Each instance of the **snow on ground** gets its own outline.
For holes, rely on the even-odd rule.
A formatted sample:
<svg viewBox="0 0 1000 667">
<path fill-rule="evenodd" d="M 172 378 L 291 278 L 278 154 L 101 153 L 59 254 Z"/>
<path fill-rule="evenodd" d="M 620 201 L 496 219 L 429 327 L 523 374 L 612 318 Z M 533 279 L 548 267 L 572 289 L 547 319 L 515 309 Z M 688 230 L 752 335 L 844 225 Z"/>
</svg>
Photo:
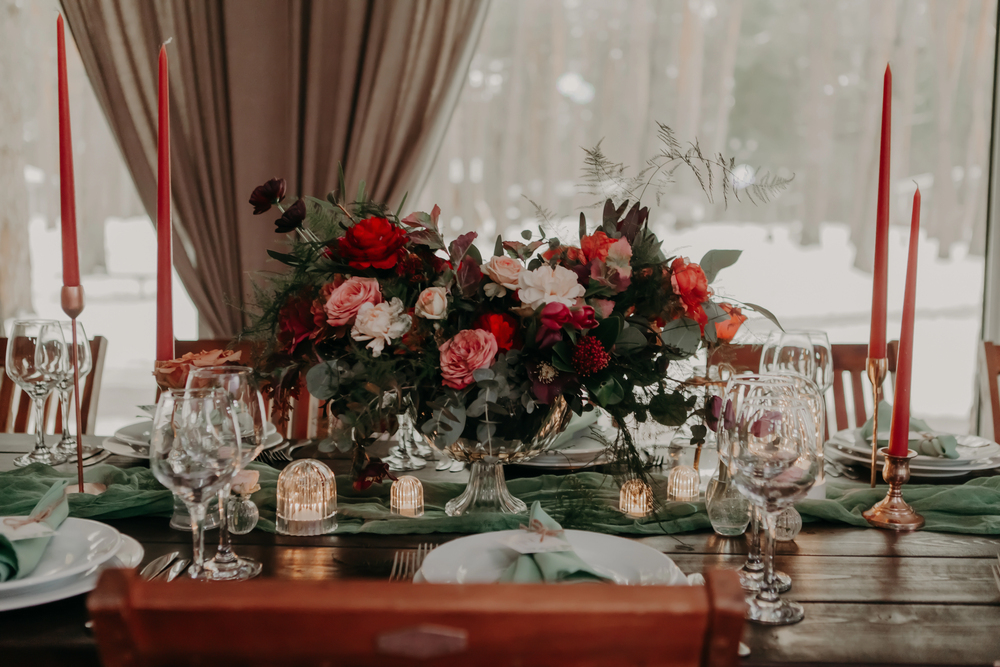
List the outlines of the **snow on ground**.
<svg viewBox="0 0 1000 667">
<path fill-rule="evenodd" d="M 678 230 L 654 227 L 668 253 L 681 253 L 696 261 L 711 248 L 743 248 L 741 261 L 721 273 L 714 286 L 719 294 L 763 305 L 776 314 L 786 328 L 815 328 L 827 331 L 833 343 L 868 342 L 871 276 L 853 268 L 854 253 L 846 224 L 832 223 L 823 226 L 819 246 L 799 247 L 796 226 L 719 223 Z M 137 405 L 151 402 L 156 391 L 151 379 L 155 340 L 155 232 L 147 218 L 107 221 L 106 234 L 108 274 L 83 276 L 87 305 L 81 319 L 89 335 L 104 335 L 109 341 L 96 432 L 107 434 L 134 419 Z M 953 246 L 951 259 L 939 259 L 936 241 L 921 240 L 912 406 L 914 414 L 928 419 L 935 428 L 967 430 L 973 398 L 974 377 L 980 326 L 984 262 L 981 257 L 968 256 L 963 246 Z M 31 221 L 31 253 L 34 304 L 39 317 L 60 318 L 61 258 L 59 228 L 46 229 L 43 219 Z M 909 230 L 894 226 L 890 233 L 889 339 L 898 338 Z M 180 340 L 197 338 L 197 313 L 175 274 L 174 283 L 175 334 Z M 759 332 L 768 328 L 755 321 L 753 329 Z"/>
</svg>

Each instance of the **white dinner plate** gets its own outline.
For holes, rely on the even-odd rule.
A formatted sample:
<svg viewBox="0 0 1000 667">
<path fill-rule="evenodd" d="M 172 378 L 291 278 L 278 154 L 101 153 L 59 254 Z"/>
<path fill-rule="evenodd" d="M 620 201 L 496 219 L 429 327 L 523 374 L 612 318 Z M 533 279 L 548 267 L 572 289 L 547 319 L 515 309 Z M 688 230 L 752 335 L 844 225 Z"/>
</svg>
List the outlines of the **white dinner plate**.
<svg viewBox="0 0 1000 667">
<path fill-rule="evenodd" d="M 968 465 L 936 466 L 927 467 L 911 464 L 910 471 L 913 476 L 930 477 L 955 477 L 965 475 L 971 472 L 1000 468 L 1000 457 L 985 459 Z M 839 458 L 848 460 L 854 463 L 866 464 L 870 468 L 870 454 L 868 457 L 845 450 L 828 443 L 826 450 L 828 455 L 833 454 Z"/>
<path fill-rule="evenodd" d="M 117 530 L 105 524 L 93 520 L 71 517 L 66 519 L 49 542 L 38 564 L 31 574 L 21 579 L 0 583 L 0 598 L 59 580 L 70 578 L 93 569 L 113 557 L 121 546 L 122 536 Z"/>
<path fill-rule="evenodd" d="M 518 464 L 523 466 L 550 469 L 575 469 L 606 464 L 608 461 L 607 457 L 602 452 L 593 457 L 583 460 L 565 457 L 551 456 L 540 456 Z"/>
<path fill-rule="evenodd" d="M 915 457 L 911 463 L 911 467 L 916 466 L 926 468 L 951 467 L 956 466 L 963 467 L 976 464 L 981 461 L 1000 457 L 1000 445 L 981 437 L 973 435 L 955 435 L 957 443 L 956 449 L 959 456 L 954 459 L 922 455 Z M 860 433 L 860 429 L 851 429 L 835 433 L 829 441 L 843 451 L 848 451 L 863 457 L 870 461 L 871 443 L 863 438 Z"/>
<path fill-rule="evenodd" d="M 621 585 L 688 585 L 687 578 L 670 558 L 664 554 L 644 544 L 610 535 L 586 531 L 564 530 L 565 538 L 573 547 L 578 556 L 600 574 Z M 429 553 L 420 570 L 421 578 L 428 583 L 496 583 L 507 568 L 520 554 L 505 545 L 504 540 L 522 531 L 508 530 L 472 535 L 447 542 Z"/>
<path fill-rule="evenodd" d="M 151 441 L 153 423 L 151 419 L 133 424 L 124 427 L 115 432 L 114 437 L 124 443 L 135 444 L 141 446 L 148 447 Z M 278 432 L 276 426 L 269 422 L 265 422 L 264 428 L 265 441 Z"/>
<path fill-rule="evenodd" d="M 144 553 L 142 546 L 135 539 L 122 534 L 121 545 L 114 557 L 84 573 L 37 588 L 28 589 L 16 595 L 0 597 L 0 611 L 26 608 L 64 599 L 87 593 L 95 588 L 101 571 L 113 567 L 133 569 L 141 563 Z"/>
<path fill-rule="evenodd" d="M 140 459 L 149 459 L 148 454 L 143 454 L 136 450 L 133 446 L 114 437 L 104 439 L 102 446 L 111 453 L 116 455 Z M 264 444 L 261 451 L 272 449 L 284 442 L 283 436 L 275 430 L 269 434 L 265 436 Z M 148 443 L 145 447 L 149 447 Z"/>
</svg>

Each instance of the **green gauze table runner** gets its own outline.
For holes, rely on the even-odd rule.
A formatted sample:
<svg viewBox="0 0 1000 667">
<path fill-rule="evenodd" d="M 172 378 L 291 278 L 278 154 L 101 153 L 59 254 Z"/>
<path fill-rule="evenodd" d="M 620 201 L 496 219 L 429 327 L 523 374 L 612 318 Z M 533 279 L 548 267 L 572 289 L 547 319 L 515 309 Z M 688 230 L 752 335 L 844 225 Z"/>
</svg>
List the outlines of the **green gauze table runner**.
<svg viewBox="0 0 1000 667">
<path fill-rule="evenodd" d="M 590 471 L 561 476 L 546 475 L 508 481 L 510 492 L 530 506 L 535 500 L 563 527 L 626 535 L 673 534 L 711 528 L 703 503 L 668 502 L 652 517 L 634 521 L 617 511 L 619 489 L 612 477 Z M 389 483 L 375 485 L 362 493 L 354 490 L 347 476 L 338 476 L 338 533 L 422 534 L 427 533 L 474 533 L 518 528 L 525 520 L 525 516 L 493 514 L 449 517 L 444 513 L 445 503 L 462 492 L 464 483 L 424 482 L 425 515 L 418 518 L 401 517 L 389 513 Z M 960 485 L 905 485 L 904 496 L 926 519 L 925 530 L 974 534 L 1000 534 L 1000 476 L 977 478 Z M 85 481 L 107 484 L 107 491 L 99 496 L 70 495 L 70 516 L 107 520 L 141 516 L 170 516 L 173 498 L 145 467 L 123 469 L 100 464 L 84 470 Z M 867 528 L 861 513 L 883 497 L 887 487 L 859 488 L 827 481 L 827 500 L 805 500 L 796 505 L 806 522 L 819 521 Z M 75 474 L 57 472 L 49 466 L 37 464 L 0 474 L 0 515 L 26 515 L 56 480 L 75 479 Z M 261 490 L 251 496 L 260 509 L 259 529 L 274 532 L 277 470 L 256 462 L 249 467 L 259 472 Z M 660 497 L 664 497 L 666 481 L 662 476 L 652 476 Z"/>
</svg>

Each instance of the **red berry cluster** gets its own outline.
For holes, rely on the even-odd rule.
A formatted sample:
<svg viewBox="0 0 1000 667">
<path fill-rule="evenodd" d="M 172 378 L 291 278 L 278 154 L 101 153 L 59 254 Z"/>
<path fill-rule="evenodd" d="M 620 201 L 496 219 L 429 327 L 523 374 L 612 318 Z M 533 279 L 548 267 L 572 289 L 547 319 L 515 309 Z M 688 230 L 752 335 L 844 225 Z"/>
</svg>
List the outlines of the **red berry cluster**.
<svg viewBox="0 0 1000 667">
<path fill-rule="evenodd" d="M 572 354 L 572 364 L 575 370 L 582 376 L 589 376 L 607 367 L 610 360 L 610 355 L 604 348 L 602 344 L 596 337 L 590 336 L 580 338 Z"/>
</svg>

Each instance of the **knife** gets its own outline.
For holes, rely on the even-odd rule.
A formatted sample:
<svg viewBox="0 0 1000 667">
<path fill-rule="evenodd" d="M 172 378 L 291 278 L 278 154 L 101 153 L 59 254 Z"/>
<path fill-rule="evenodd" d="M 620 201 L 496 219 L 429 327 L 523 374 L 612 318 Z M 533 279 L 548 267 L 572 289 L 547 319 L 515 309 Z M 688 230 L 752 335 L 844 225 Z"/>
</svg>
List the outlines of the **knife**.
<svg viewBox="0 0 1000 667">
<path fill-rule="evenodd" d="M 167 566 L 179 556 L 179 552 L 176 551 L 156 558 L 143 568 L 140 573 L 140 577 L 144 580 L 148 581 L 152 579 L 162 572 Z"/>
<path fill-rule="evenodd" d="M 186 570 L 190 562 L 190 559 L 180 559 L 173 564 L 166 576 L 166 581 L 171 582 Z"/>
</svg>

